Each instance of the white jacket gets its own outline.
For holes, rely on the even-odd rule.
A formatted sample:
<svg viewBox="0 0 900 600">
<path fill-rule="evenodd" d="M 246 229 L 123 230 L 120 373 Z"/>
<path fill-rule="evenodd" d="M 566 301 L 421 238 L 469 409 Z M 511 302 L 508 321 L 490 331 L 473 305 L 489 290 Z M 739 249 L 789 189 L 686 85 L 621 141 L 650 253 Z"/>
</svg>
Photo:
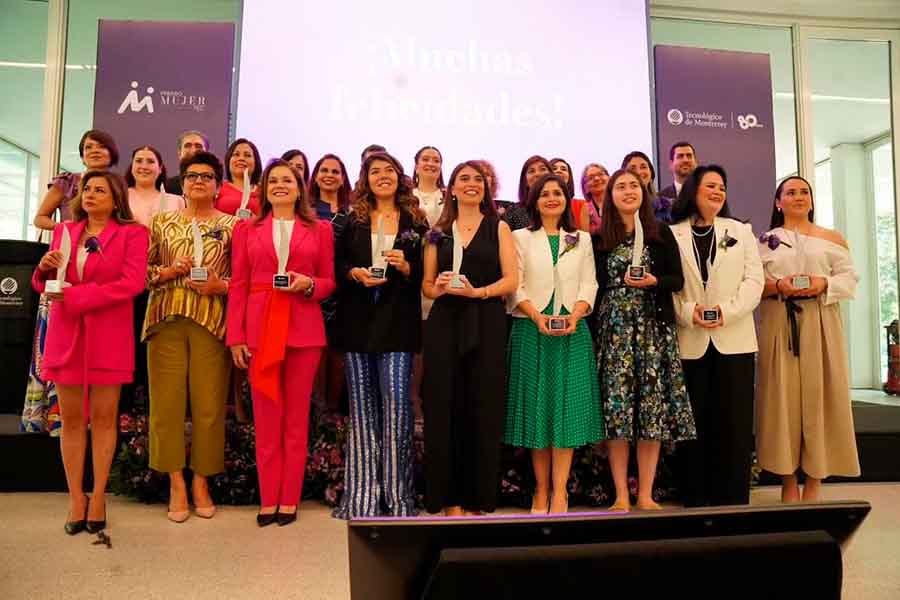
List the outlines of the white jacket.
<svg viewBox="0 0 900 600">
<path fill-rule="evenodd" d="M 544 311 L 554 293 L 554 277 L 553 264 L 548 237 L 543 228 L 533 231 L 526 228 L 514 231 L 513 235 L 517 250 L 519 283 L 516 292 L 508 297 L 508 309 L 515 317 L 527 317 L 525 313 L 517 308 L 522 301 L 529 300 L 538 311 Z M 598 288 L 591 237 L 585 232 L 568 232 L 561 230 L 557 266 L 562 291 L 559 300 L 570 314 L 578 301 L 583 301 L 593 308 Z M 577 236 L 577 242 L 571 250 L 566 251 L 566 236 Z"/>
<path fill-rule="evenodd" d="M 682 359 L 696 359 L 704 356 L 710 341 L 721 354 L 755 353 L 758 349 L 753 310 L 759 305 L 764 284 L 764 276 L 756 238 L 750 225 L 731 219 L 717 217 L 714 222 L 717 245 L 715 259 L 704 291 L 700 270 L 694 255 L 690 220 L 686 220 L 670 226 L 679 248 L 684 276 L 684 286 L 680 292 L 673 294 L 679 347 Z M 697 304 L 712 307 L 719 304 L 724 322 L 722 327 L 707 329 L 693 324 L 693 312 Z M 720 246 L 727 234 L 738 242 L 725 250 Z"/>
</svg>

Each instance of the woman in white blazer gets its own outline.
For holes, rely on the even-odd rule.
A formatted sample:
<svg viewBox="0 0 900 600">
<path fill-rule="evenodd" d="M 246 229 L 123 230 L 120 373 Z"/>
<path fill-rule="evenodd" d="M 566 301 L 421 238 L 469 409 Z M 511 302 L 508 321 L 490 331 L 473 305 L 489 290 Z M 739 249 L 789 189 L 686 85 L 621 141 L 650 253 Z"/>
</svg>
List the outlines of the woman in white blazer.
<svg viewBox="0 0 900 600">
<path fill-rule="evenodd" d="M 513 317 L 509 352 L 505 443 L 530 449 L 536 484 L 532 514 L 566 513 L 568 505 L 566 490 L 574 448 L 598 441 L 603 435 L 598 382 L 590 332 L 583 318 L 591 313 L 598 288 L 591 240 L 587 232 L 579 232 L 573 223 L 570 208 L 571 192 L 557 175 L 547 174 L 531 186 L 527 203 L 531 226 L 513 232 L 518 256 L 518 288 L 508 301 Z"/>
<path fill-rule="evenodd" d="M 674 208 L 672 231 L 679 246 L 685 285 L 674 297 L 679 347 L 690 400 L 697 428 L 697 439 L 679 445 L 678 451 L 685 506 L 745 504 L 749 502 L 749 486 L 752 448 L 754 362 L 757 343 L 753 311 L 759 303 L 764 281 L 761 260 L 751 226 L 731 218 L 727 202 L 727 176 L 722 166 L 699 166 L 685 182 Z"/>
</svg>

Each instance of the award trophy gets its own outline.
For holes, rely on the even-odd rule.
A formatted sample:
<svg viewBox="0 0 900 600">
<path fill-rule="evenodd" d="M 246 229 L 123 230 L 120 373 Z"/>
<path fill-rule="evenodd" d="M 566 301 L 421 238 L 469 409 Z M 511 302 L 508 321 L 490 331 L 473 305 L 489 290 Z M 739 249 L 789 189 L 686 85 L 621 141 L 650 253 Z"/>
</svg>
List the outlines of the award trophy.
<svg viewBox="0 0 900 600">
<path fill-rule="evenodd" d="M 245 169 L 243 181 L 242 197 L 240 206 L 236 212 L 237 219 L 244 220 L 252 218 L 253 214 L 247 207 L 248 207 L 250 196 L 250 190 L 251 186 L 249 169 Z"/>
<path fill-rule="evenodd" d="M 460 231 L 455 220 L 452 225 L 453 246 L 452 267 L 453 274 L 448 287 L 455 289 L 464 289 L 465 285 L 460 276 L 461 264 L 463 256 L 463 249 Z"/>
<path fill-rule="evenodd" d="M 702 309 L 702 320 L 708 322 L 715 322 L 719 320 L 719 310 L 715 308 L 709 309 Z"/>
<path fill-rule="evenodd" d="M 645 267 L 641 264 L 644 246 L 644 240 L 643 229 L 639 213 L 635 213 L 634 218 L 634 231 L 633 254 L 631 264 L 629 268 L 629 277 L 632 279 L 642 279 L 646 276 Z"/>
<path fill-rule="evenodd" d="M 554 285 L 553 292 L 553 315 L 548 321 L 548 329 L 552 331 L 561 331 L 566 329 L 568 325 L 567 319 L 559 315 L 562 305 L 561 299 L 562 289 L 562 282 L 559 276 L 558 270 L 556 265 L 554 265 L 553 272 Z"/>
<path fill-rule="evenodd" d="M 385 245 L 384 223 L 383 216 L 379 216 L 377 224 L 376 237 L 374 252 L 376 258 L 369 270 L 371 277 L 375 279 L 384 279 L 386 274 L 386 261 L 384 257 Z"/>
<path fill-rule="evenodd" d="M 811 287 L 811 280 L 809 276 L 805 275 L 800 275 L 796 276 L 793 276 L 791 283 L 794 288 L 799 289 L 806 289 Z"/>
<path fill-rule="evenodd" d="M 192 219 L 193 248 L 193 266 L 190 271 L 190 280 L 196 282 L 204 282 L 208 280 L 208 269 L 202 266 L 203 258 L 203 238 L 196 219 Z"/>
<path fill-rule="evenodd" d="M 69 232 L 68 227 L 64 226 L 62 230 L 61 241 L 59 249 L 62 254 L 61 263 L 57 270 L 57 274 L 56 279 L 48 280 L 45 285 L 45 293 L 58 294 L 62 293 L 64 288 L 70 286 L 65 281 L 66 272 L 71 254 L 71 238 Z"/>
<path fill-rule="evenodd" d="M 278 219 L 277 223 L 279 228 L 280 238 L 277 248 L 278 268 L 278 272 L 273 275 L 273 282 L 272 284 L 274 289 L 286 289 L 290 287 L 290 278 L 286 271 L 286 264 L 288 259 L 289 253 L 290 238 L 284 221 Z"/>
</svg>

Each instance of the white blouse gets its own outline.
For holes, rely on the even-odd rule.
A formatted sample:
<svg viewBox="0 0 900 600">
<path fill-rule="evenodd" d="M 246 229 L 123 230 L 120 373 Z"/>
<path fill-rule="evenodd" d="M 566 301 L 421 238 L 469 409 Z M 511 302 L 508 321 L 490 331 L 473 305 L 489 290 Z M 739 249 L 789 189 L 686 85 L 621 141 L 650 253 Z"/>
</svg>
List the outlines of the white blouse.
<svg viewBox="0 0 900 600">
<path fill-rule="evenodd" d="M 769 231 L 791 247 L 779 245 L 777 249 L 771 250 L 766 242 L 760 242 L 760 255 L 766 275 L 773 279 L 777 279 L 798 274 L 805 274 L 823 277 L 828 281 L 827 292 L 821 296 L 825 306 L 841 301 L 854 298 L 859 276 L 854 268 L 850 252 L 843 246 L 818 237 L 808 236 L 779 227 Z"/>
<path fill-rule="evenodd" d="M 429 227 L 434 227 L 441 215 L 443 208 L 443 193 L 440 189 L 430 192 L 424 192 L 417 188 L 412 191 L 419 200 L 419 207 L 425 213 Z"/>
<path fill-rule="evenodd" d="M 287 240 L 285 247 L 288 253 L 290 249 L 290 241 L 295 220 L 293 219 L 277 219 L 273 218 L 273 241 L 278 261 L 279 272 L 282 272 L 282 265 L 286 265 L 288 257 L 282 256 L 281 243 L 283 230 Z"/>
</svg>

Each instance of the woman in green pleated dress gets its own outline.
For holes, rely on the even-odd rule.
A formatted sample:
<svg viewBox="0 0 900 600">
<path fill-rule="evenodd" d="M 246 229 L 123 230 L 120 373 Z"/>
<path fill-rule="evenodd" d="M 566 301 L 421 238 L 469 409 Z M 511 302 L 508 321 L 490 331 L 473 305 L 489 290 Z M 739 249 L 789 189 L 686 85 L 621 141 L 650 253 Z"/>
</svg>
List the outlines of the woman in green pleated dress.
<svg viewBox="0 0 900 600">
<path fill-rule="evenodd" d="M 590 314 L 598 287 L 592 245 L 589 236 L 575 228 L 570 209 L 571 196 L 564 182 L 555 175 L 545 175 L 531 187 L 528 203 L 532 226 L 513 232 L 518 255 L 519 286 L 509 301 L 514 319 L 509 343 L 507 407 L 505 443 L 530 449 L 536 482 L 531 514 L 562 513 L 567 511 L 567 486 L 574 448 L 599 441 L 604 436 L 598 382 L 590 332 L 582 318 Z"/>
</svg>

